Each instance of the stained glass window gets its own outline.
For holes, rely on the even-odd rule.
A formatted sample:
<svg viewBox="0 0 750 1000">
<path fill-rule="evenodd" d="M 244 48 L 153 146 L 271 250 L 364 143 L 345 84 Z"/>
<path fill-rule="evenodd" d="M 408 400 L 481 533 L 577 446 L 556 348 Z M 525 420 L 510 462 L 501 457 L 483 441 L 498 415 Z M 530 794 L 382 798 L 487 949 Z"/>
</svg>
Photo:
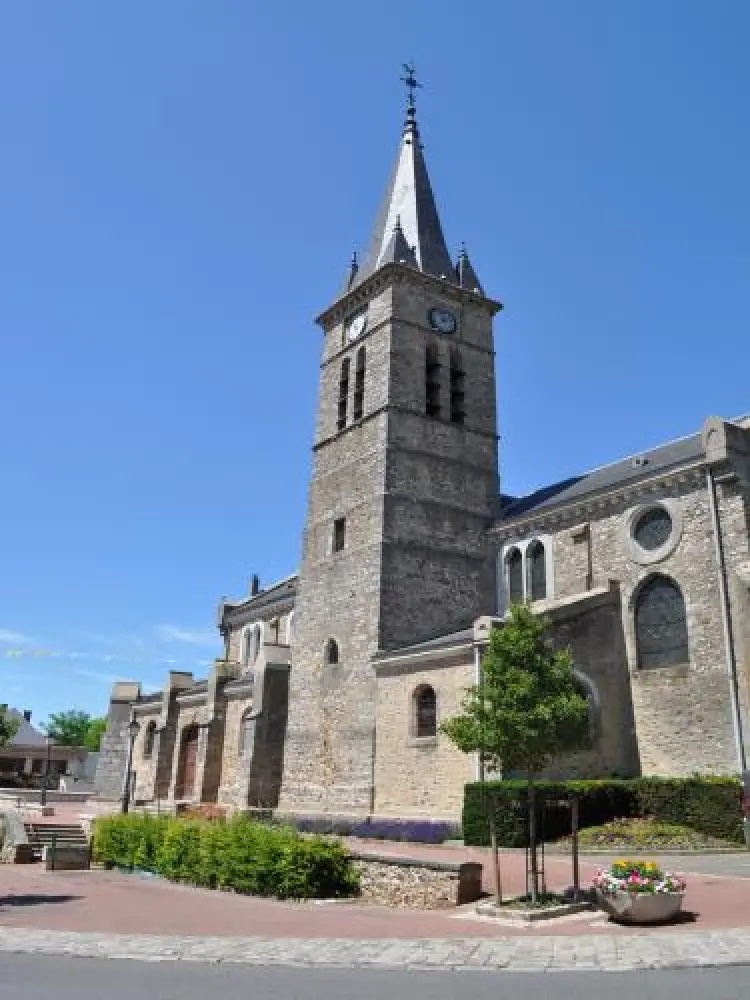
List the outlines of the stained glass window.
<svg viewBox="0 0 750 1000">
<path fill-rule="evenodd" d="M 514 548 L 510 552 L 507 557 L 508 587 L 509 603 L 516 603 L 522 601 L 524 596 L 523 583 L 523 570 L 522 557 L 520 551 Z"/>
<path fill-rule="evenodd" d="M 423 685 L 417 689 L 414 696 L 415 704 L 415 736 L 420 737 L 426 737 L 435 736 L 437 731 L 436 696 L 434 689 L 428 685 Z"/>
<path fill-rule="evenodd" d="M 689 658 L 685 603 L 680 589 L 674 582 L 663 576 L 655 576 L 644 585 L 637 599 L 635 611 L 635 624 L 639 667 L 644 668 L 657 667 L 689 663 Z"/>
<path fill-rule="evenodd" d="M 546 598 L 546 565 L 544 545 L 539 541 L 534 541 L 527 551 L 527 558 L 530 596 L 532 600 L 542 600 Z"/>
<path fill-rule="evenodd" d="M 657 550 L 668 541 L 672 530 L 672 520 L 668 511 L 662 507 L 656 507 L 648 510 L 639 517 L 634 527 L 633 536 L 638 545 L 649 551 Z"/>
</svg>

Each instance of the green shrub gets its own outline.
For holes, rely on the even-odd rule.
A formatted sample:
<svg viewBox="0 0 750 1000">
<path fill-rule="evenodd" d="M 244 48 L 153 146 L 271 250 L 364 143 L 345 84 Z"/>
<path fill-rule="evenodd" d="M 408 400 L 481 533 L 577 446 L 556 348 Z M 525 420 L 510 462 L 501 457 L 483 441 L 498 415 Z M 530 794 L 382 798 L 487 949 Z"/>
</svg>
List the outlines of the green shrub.
<svg viewBox="0 0 750 1000">
<path fill-rule="evenodd" d="M 150 871 L 156 871 L 156 854 L 160 843 L 166 829 L 166 820 L 132 815 L 112 817 L 103 817 L 96 820 L 94 825 L 93 858 L 109 868 L 115 867 L 138 868 Z"/>
<path fill-rule="evenodd" d="M 744 843 L 741 803 L 741 783 L 738 779 L 721 777 L 695 777 L 684 779 L 652 778 L 646 777 L 634 780 L 637 809 L 636 815 L 653 817 L 667 822 L 681 824 L 707 835 L 740 844 Z"/>
<path fill-rule="evenodd" d="M 347 852 L 339 843 L 320 837 L 305 837 L 289 827 L 268 826 L 239 817 L 225 823 L 128 815 L 96 819 L 94 830 L 94 858 L 108 867 L 141 868 L 158 873 L 172 880 L 212 888 L 226 888 L 242 893 L 283 898 L 334 898 L 352 895 L 358 891 L 359 877 L 351 865 Z"/>
<path fill-rule="evenodd" d="M 541 781 L 535 784 L 539 806 L 539 836 L 548 842 L 571 834 L 571 810 L 562 802 L 575 793 L 579 801 L 579 827 L 600 826 L 616 818 L 649 817 L 686 826 L 701 833 L 740 844 L 744 843 L 740 797 L 740 781 L 732 778 L 706 778 L 672 779 L 649 778 L 556 782 Z M 525 781 L 508 780 L 494 782 L 466 784 L 463 814 L 464 841 L 468 845 L 484 846 L 489 843 L 488 809 L 493 806 L 496 811 L 499 844 L 508 847 L 522 847 L 527 845 L 527 785 Z"/>
</svg>

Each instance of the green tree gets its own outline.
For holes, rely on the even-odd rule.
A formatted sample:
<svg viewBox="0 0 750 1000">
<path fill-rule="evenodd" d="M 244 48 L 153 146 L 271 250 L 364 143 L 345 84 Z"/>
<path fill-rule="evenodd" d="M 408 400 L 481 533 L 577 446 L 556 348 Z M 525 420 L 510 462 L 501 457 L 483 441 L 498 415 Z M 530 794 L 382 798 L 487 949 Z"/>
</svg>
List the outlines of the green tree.
<svg viewBox="0 0 750 1000">
<path fill-rule="evenodd" d="M 441 728 L 462 752 L 478 753 L 492 769 L 502 773 L 519 772 L 527 778 L 529 791 L 532 904 L 537 902 L 539 883 L 536 845 L 534 779 L 554 756 L 586 747 L 589 737 L 588 701 L 573 673 L 572 655 L 569 649 L 555 650 L 546 637 L 548 622 L 532 613 L 526 605 L 513 605 L 502 627 L 492 629 L 487 650 L 482 659 L 479 684 L 468 688 L 460 713 L 443 724 Z M 496 900 L 502 899 L 494 807 L 487 810 L 492 842 Z"/>
<path fill-rule="evenodd" d="M 84 745 L 87 750 L 92 751 L 99 751 L 102 738 L 107 727 L 107 719 L 100 717 L 90 718 L 86 732 Z"/>
<path fill-rule="evenodd" d="M 3 707 L 0 710 L 0 746 L 4 746 L 10 742 L 16 734 L 19 727 L 19 721 L 11 715 L 7 708 Z"/>
<path fill-rule="evenodd" d="M 51 715 L 45 728 L 48 736 L 52 737 L 55 743 L 67 746 L 82 747 L 86 746 L 86 739 L 90 724 L 92 720 L 88 712 L 72 709 L 63 712 Z"/>
</svg>

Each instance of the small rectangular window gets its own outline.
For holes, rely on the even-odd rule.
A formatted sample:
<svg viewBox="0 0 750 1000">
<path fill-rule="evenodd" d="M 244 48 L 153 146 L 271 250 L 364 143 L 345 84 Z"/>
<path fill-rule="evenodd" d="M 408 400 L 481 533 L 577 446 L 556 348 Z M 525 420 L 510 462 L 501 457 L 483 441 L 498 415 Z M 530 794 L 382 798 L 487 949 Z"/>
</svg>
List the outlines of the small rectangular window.
<svg viewBox="0 0 750 1000">
<path fill-rule="evenodd" d="M 333 551 L 336 552 L 342 551 L 345 547 L 346 535 L 346 518 L 339 518 L 334 521 L 333 540 Z"/>
</svg>

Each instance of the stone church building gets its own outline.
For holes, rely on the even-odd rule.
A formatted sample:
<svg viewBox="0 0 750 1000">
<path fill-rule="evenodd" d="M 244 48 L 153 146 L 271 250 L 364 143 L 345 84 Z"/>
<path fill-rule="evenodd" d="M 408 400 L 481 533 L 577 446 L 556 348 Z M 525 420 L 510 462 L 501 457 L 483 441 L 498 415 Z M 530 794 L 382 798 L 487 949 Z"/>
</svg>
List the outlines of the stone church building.
<svg viewBox="0 0 750 1000">
<path fill-rule="evenodd" d="M 366 255 L 353 261 L 340 292 L 317 319 L 323 335 L 311 476 L 299 572 L 264 588 L 254 578 L 247 596 L 221 603 L 217 620 L 225 651 L 205 679 L 170 671 L 162 691 L 145 695 L 134 681 L 115 684 L 97 777 L 99 795 L 116 800 L 122 793 L 132 731 L 131 793 L 136 803 L 212 802 L 239 810 L 263 806 L 285 812 L 459 818 L 464 784 L 479 776 L 479 761 L 456 750 L 439 730 L 439 722 L 458 711 L 465 688 L 475 681 L 489 632 L 513 601 L 526 600 L 550 619 L 553 641 L 572 647 L 577 672 L 590 698 L 593 748 L 556 764 L 558 776 L 736 774 L 745 770 L 750 682 L 750 420 L 709 418 L 694 434 L 518 498 L 499 491 L 493 324 L 502 306 L 485 291 L 465 250 L 454 263 L 448 251 L 426 167 L 414 105 L 410 100 L 396 161 Z"/>
</svg>

